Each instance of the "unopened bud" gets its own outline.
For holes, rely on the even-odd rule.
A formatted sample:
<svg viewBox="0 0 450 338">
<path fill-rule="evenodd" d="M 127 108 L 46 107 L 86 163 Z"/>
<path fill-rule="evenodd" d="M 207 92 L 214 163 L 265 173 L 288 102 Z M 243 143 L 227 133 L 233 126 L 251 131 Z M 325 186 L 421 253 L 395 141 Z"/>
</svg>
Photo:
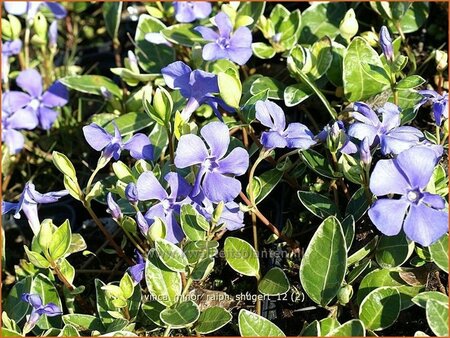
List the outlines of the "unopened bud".
<svg viewBox="0 0 450 338">
<path fill-rule="evenodd" d="M 137 188 L 135 184 L 131 182 L 131 183 L 128 184 L 125 189 L 125 195 L 127 199 L 130 203 L 134 204 L 138 202 L 138 193 Z"/>
<path fill-rule="evenodd" d="M 436 50 L 435 57 L 438 72 L 442 72 L 447 68 L 448 64 L 448 54 L 445 52 L 440 50 Z"/>
<path fill-rule="evenodd" d="M 382 49 L 383 53 L 388 61 L 393 62 L 394 58 L 394 54 L 393 50 L 392 39 L 388 30 L 386 26 L 382 26 L 380 33 L 379 42 Z"/>
<path fill-rule="evenodd" d="M 107 198 L 107 203 L 108 207 L 107 212 L 111 214 L 114 220 L 115 219 L 116 221 L 120 221 L 123 216 L 122 212 L 119 205 L 116 202 L 113 198 L 111 193 L 108 193 Z"/>
<path fill-rule="evenodd" d="M 353 36 L 355 36 L 358 31 L 359 27 L 358 22 L 356 19 L 355 13 L 353 9 L 349 9 L 346 13 L 343 19 L 341 20 L 339 28 L 341 36 L 345 38 L 346 40 L 350 40 Z"/>
</svg>

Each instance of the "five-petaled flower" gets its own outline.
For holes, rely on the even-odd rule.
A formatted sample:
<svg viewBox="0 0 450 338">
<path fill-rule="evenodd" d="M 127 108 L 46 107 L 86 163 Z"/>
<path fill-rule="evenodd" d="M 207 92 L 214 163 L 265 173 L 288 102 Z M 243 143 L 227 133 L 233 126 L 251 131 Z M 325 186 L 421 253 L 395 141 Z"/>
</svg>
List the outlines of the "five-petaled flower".
<svg viewBox="0 0 450 338">
<path fill-rule="evenodd" d="M 35 114 L 28 110 L 20 109 L 28 102 L 28 97 L 25 93 L 13 91 L 3 93 L 2 98 L 2 140 L 7 146 L 10 154 L 16 154 L 21 151 L 24 145 L 24 136 L 18 130 L 28 129 L 29 130 L 34 129 L 38 124 L 38 120 Z"/>
<path fill-rule="evenodd" d="M 40 223 L 38 215 L 38 210 L 37 208 L 38 204 L 44 204 L 57 202 L 60 198 L 69 194 L 67 190 L 46 193 L 42 194 L 35 190 L 35 185 L 31 182 L 27 182 L 22 193 L 18 203 L 2 202 L 2 215 L 13 211 L 15 212 L 14 216 L 16 219 L 20 219 L 20 211 L 24 211 L 34 235 L 38 234 L 40 230 Z"/>
<path fill-rule="evenodd" d="M 183 62 L 177 61 L 170 64 L 161 70 L 161 72 L 168 87 L 172 89 L 179 89 L 182 96 L 188 99 L 187 103 L 181 113 L 183 119 L 187 121 L 195 110 L 196 110 L 203 104 L 207 104 L 211 106 L 214 112 L 219 119 L 222 120 L 222 116 L 218 109 L 219 104 L 226 112 L 233 112 L 232 108 L 225 104 L 223 100 L 214 96 L 213 93 L 218 93 L 219 91 L 217 75 L 200 70 L 193 70 Z"/>
<path fill-rule="evenodd" d="M 129 150 L 132 157 L 139 160 L 140 159 L 153 160 L 153 153 L 154 149 L 147 136 L 141 133 L 137 133 L 126 142 L 124 143 L 122 139 L 122 136 L 116 124 L 113 121 L 114 131 L 114 136 L 108 133 L 105 129 L 94 123 L 83 127 L 83 132 L 86 140 L 91 147 L 98 151 L 102 151 L 102 156 L 108 160 L 112 158 L 118 160 L 123 149 Z"/>
<path fill-rule="evenodd" d="M 175 11 L 175 17 L 178 22 L 187 23 L 195 21 L 197 19 L 202 19 L 207 18 L 210 14 L 212 10 L 211 3 L 203 1 L 178 1 L 173 3 Z"/>
<path fill-rule="evenodd" d="M 39 121 L 39 126 L 45 130 L 49 130 L 57 118 L 58 114 L 59 113 L 52 108 L 60 107 L 66 105 L 68 101 L 68 92 L 65 86 L 61 82 L 57 81 L 50 86 L 46 92 L 43 92 L 43 83 L 41 75 L 34 69 L 28 69 L 21 72 L 16 79 L 16 84 L 29 94 L 27 105 L 24 109 L 33 112 L 37 117 Z"/>
<path fill-rule="evenodd" d="M 205 61 L 212 61 L 220 59 L 228 59 L 240 65 L 244 65 L 249 60 L 252 55 L 252 50 L 251 46 L 252 42 L 252 35 L 250 29 L 246 27 L 239 27 L 233 34 L 233 26 L 231 21 L 227 14 L 220 12 L 213 19 L 216 26 L 218 27 L 219 33 L 210 28 L 202 26 L 197 27 L 194 29 L 202 35 L 203 39 L 210 42 L 203 47 L 202 56 Z"/>
<path fill-rule="evenodd" d="M 156 216 L 164 221 L 166 228 L 166 239 L 171 242 L 177 243 L 184 238 L 184 234 L 179 225 L 176 219 L 176 215 L 180 213 L 181 204 L 186 203 L 186 198 L 191 191 L 191 187 L 183 177 L 176 173 L 169 173 L 164 177 L 170 188 L 170 194 L 168 194 L 156 177 L 153 172 L 148 171 L 140 175 L 136 184 L 137 190 L 137 196 L 140 201 L 154 200 L 158 201 L 145 213 L 145 220 L 147 224 L 152 224 Z M 148 230 L 145 225 L 145 222 L 138 219 L 138 224 L 142 232 L 146 234 Z"/>
<path fill-rule="evenodd" d="M 23 293 L 21 297 L 22 301 L 26 302 L 32 306 L 32 310 L 30 315 L 24 327 L 24 334 L 32 330 L 35 325 L 42 315 L 47 315 L 45 316 L 52 317 L 62 315 L 61 309 L 55 304 L 51 302 L 44 305 L 41 298 L 38 294 Z"/>
<path fill-rule="evenodd" d="M 398 107 L 391 103 L 386 103 L 383 107 L 378 109 L 378 112 L 382 114 L 382 121 L 380 122 L 378 115 L 367 105 L 357 101 L 354 105 L 354 111 L 351 116 L 357 121 L 351 125 L 348 132 L 349 136 L 362 140 L 367 137 L 370 145 L 373 146 L 380 144 L 381 151 L 384 155 L 389 154 L 397 154 L 418 144 L 421 138 L 423 138 L 423 133 L 414 127 L 408 126 L 400 126 L 400 111 Z"/>
<path fill-rule="evenodd" d="M 428 102 L 432 103 L 433 114 L 437 126 L 441 126 L 443 120 L 448 118 L 448 113 L 449 108 L 448 103 L 448 93 L 444 93 L 441 95 L 433 90 L 420 90 L 419 93 L 425 98 L 419 103 L 419 107 L 420 106 Z"/>
<path fill-rule="evenodd" d="M 286 127 L 285 115 L 282 109 L 276 104 L 268 100 L 264 101 L 258 101 L 256 104 L 256 117 L 262 124 L 271 129 L 262 133 L 261 138 L 261 142 L 265 148 L 269 149 L 276 148 L 292 148 L 307 149 L 312 145 L 316 143 L 313 133 L 304 125 L 300 123 L 291 123 Z"/>
<path fill-rule="evenodd" d="M 235 178 L 228 175 L 239 176 L 245 173 L 249 164 L 249 156 L 246 150 L 239 147 L 235 148 L 225 157 L 230 143 L 230 139 L 228 127 L 224 123 L 218 122 L 212 122 L 203 127 L 200 132 L 210 149 L 207 149 L 204 142 L 199 136 L 191 134 L 181 136 L 177 150 L 174 163 L 179 168 L 184 168 L 192 166 L 198 166 L 199 168 L 192 193 L 193 197 L 197 196 L 202 189 L 206 197 L 213 202 L 218 202 L 222 201 L 227 202 L 231 201 L 238 195 L 241 190 L 241 183 Z"/>
<path fill-rule="evenodd" d="M 417 146 L 400 153 L 397 158 L 378 161 L 370 178 L 370 188 L 374 195 L 379 197 L 369 210 L 368 215 L 376 227 L 385 235 L 390 236 L 398 234 L 402 228 L 409 239 L 424 246 L 428 246 L 435 242 L 448 231 L 448 213 L 445 209 L 445 200 L 440 196 L 425 191 L 438 160 L 434 151 L 428 147 Z M 382 197 L 391 194 L 399 196 L 399 198 L 392 198 Z"/>
</svg>

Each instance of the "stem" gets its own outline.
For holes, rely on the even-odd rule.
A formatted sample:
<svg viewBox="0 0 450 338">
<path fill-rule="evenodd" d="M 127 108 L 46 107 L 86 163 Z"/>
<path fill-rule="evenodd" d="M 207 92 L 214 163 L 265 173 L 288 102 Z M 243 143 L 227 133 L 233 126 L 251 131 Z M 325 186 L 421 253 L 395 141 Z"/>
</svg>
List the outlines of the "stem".
<svg viewBox="0 0 450 338">
<path fill-rule="evenodd" d="M 92 184 L 94 179 L 97 174 L 104 166 L 97 165 L 97 166 L 92 173 L 90 177 L 86 186 L 86 195 L 88 195 L 90 191 L 91 187 Z"/>
<path fill-rule="evenodd" d="M 73 285 L 68 281 L 59 269 L 57 265 L 52 261 L 52 267 L 55 272 L 60 280 L 66 286 L 69 291 L 73 291 L 74 289 Z"/>
<path fill-rule="evenodd" d="M 174 156 L 175 158 L 174 151 L 173 136 L 174 136 L 172 131 L 170 127 L 167 127 L 167 132 L 169 136 L 169 151 L 171 164 L 174 164 Z"/>
<path fill-rule="evenodd" d="M 436 144 L 440 144 L 441 142 L 440 127 L 438 126 L 436 126 Z"/>
<path fill-rule="evenodd" d="M 30 22 L 27 17 L 26 24 L 26 26 L 24 40 L 24 60 L 26 70 L 28 67 L 29 69 L 29 52 L 30 36 L 31 32 L 30 27 Z"/>
<path fill-rule="evenodd" d="M 146 256 L 146 253 L 144 249 L 139 245 L 130 232 L 128 232 L 125 228 L 121 226 L 121 227 L 125 234 L 128 238 L 143 256 Z"/>
<path fill-rule="evenodd" d="M 171 329 L 171 327 L 172 326 L 168 325 L 163 334 L 164 338 L 165 337 L 169 336 Z"/>
</svg>

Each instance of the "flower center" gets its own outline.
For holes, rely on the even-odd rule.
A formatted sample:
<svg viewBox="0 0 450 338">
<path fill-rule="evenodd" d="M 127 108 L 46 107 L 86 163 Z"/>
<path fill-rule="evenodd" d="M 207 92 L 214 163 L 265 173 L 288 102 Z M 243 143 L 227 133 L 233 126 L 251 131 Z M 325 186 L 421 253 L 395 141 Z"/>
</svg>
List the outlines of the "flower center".
<svg viewBox="0 0 450 338">
<path fill-rule="evenodd" d="M 421 195 L 420 191 L 416 190 L 411 190 L 410 192 L 409 190 L 406 196 L 409 201 L 413 203 L 416 203 L 420 199 Z"/>
<path fill-rule="evenodd" d="M 218 168 L 219 166 L 215 157 L 213 156 L 209 156 L 211 157 L 206 158 L 203 165 L 207 170 L 211 172 Z"/>
<path fill-rule="evenodd" d="M 216 41 L 216 42 L 222 49 L 226 49 L 229 48 L 230 44 L 230 40 L 227 38 L 223 37 L 219 37 Z"/>
<path fill-rule="evenodd" d="M 165 199 L 161 202 L 163 207 L 165 211 L 167 211 L 171 209 L 172 209 L 174 202 L 175 201 L 171 198 L 166 198 L 168 199 Z"/>
<path fill-rule="evenodd" d="M 38 98 L 34 98 L 29 104 L 29 105 L 33 110 L 37 110 L 39 107 L 41 103 L 39 99 Z"/>
</svg>

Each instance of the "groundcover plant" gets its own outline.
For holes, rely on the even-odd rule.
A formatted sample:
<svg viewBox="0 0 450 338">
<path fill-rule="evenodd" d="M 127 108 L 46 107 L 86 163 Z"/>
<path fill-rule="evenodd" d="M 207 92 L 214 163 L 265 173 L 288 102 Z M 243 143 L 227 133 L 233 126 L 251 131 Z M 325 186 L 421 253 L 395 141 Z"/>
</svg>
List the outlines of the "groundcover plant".
<svg viewBox="0 0 450 338">
<path fill-rule="evenodd" d="M 2 102 L 2 336 L 400 336 L 448 336 L 448 54 L 448 2 L 42 2 L 2 2 Z"/>
</svg>

